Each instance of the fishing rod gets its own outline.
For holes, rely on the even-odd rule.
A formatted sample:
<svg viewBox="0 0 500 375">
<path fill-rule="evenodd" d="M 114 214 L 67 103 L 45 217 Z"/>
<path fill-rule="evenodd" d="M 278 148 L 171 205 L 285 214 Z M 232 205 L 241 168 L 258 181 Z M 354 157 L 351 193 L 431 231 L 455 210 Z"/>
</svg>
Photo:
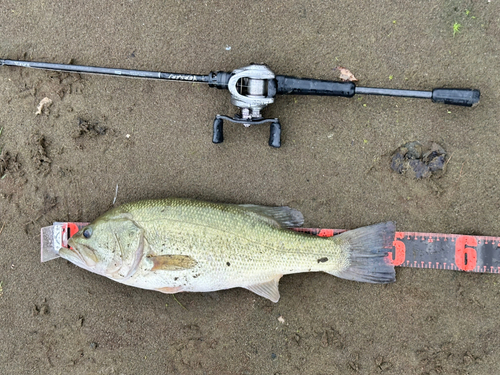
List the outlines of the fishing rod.
<svg viewBox="0 0 500 375">
<path fill-rule="evenodd" d="M 263 118 L 261 111 L 268 105 L 273 103 L 276 95 L 306 95 L 352 97 L 357 94 L 429 99 L 436 103 L 471 107 L 479 102 L 481 91 L 473 89 L 443 88 L 436 88 L 431 91 L 410 90 L 364 87 L 358 87 L 352 82 L 331 81 L 280 75 L 276 75 L 265 64 L 254 64 L 228 72 L 218 71 L 203 75 L 147 71 L 49 63 L 0 59 L 0 65 L 22 67 L 73 73 L 95 74 L 172 81 L 205 83 L 212 87 L 229 90 L 232 104 L 239 108 L 239 113 L 232 117 L 217 114 L 213 123 L 213 143 L 222 143 L 224 139 L 223 134 L 223 120 L 241 124 L 246 127 L 270 122 L 269 146 L 277 148 L 281 147 L 281 125 L 278 118 Z"/>
</svg>

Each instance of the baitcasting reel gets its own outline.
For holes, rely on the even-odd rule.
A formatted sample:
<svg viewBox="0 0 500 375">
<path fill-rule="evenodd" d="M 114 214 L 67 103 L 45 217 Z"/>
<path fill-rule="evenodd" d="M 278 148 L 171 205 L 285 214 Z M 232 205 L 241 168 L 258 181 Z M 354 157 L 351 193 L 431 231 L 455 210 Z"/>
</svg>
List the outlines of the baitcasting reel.
<svg viewBox="0 0 500 375">
<path fill-rule="evenodd" d="M 240 123 L 247 127 L 254 125 L 270 122 L 270 132 L 269 145 L 276 148 L 280 147 L 281 131 L 281 126 L 277 118 L 271 119 L 264 119 L 261 114 L 261 110 L 266 106 L 273 103 L 276 92 L 276 86 L 274 82 L 275 74 L 265 65 L 252 64 L 246 67 L 234 70 L 227 83 L 227 87 L 231 95 L 231 103 L 240 109 L 240 113 L 233 118 L 222 115 L 217 115 L 214 121 L 213 128 L 213 143 L 223 143 L 223 120 L 227 120 L 236 123 Z"/>
</svg>

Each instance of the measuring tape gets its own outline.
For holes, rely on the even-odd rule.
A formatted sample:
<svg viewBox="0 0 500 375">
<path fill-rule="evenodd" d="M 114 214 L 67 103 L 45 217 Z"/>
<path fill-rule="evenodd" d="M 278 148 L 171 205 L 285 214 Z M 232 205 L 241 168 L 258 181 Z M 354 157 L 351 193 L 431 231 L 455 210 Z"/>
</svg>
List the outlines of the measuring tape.
<svg viewBox="0 0 500 375">
<path fill-rule="evenodd" d="M 395 266 L 416 268 L 453 270 L 483 273 L 500 273 L 500 237 L 495 237 L 449 234 L 406 232 L 396 232 L 392 249 L 388 249 L 387 261 Z M 44 262 L 59 257 L 58 252 L 61 247 L 68 247 L 67 240 L 89 223 L 57 222 L 51 226 L 42 228 L 41 233 L 41 261 Z M 295 231 L 325 237 L 330 237 L 347 231 L 343 229 L 294 228 Z"/>
</svg>

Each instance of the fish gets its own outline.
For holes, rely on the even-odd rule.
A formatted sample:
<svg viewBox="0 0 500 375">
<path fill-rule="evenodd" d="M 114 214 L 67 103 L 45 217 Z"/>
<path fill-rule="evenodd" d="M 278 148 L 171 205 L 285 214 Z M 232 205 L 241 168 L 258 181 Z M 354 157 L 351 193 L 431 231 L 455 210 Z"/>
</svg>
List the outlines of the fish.
<svg viewBox="0 0 500 375">
<path fill-rule="evenodd" d="M 170 294 L 182 292 L 209 292 L 234 288 L 244 288 L 276 303 L 280 298 L 278 283 L 283 275 L 308 272 L 323 272 L 348 280 L 373 283 L 390 283 L 395 281 L 395 268 L 386 258 L 395 236 L 395 224 L 391 222 L 380 223 L 351 230 L 330 238 L 319 237 L 289 229 L 302 226 L 304 220 L 301 212 L 288 206 L 272 207 L 249 204 L 223 204 L 184 198 L 167 198 L 126 203 L 111 209 L 80 230 L 68 240 L 69 247 L 59 248 L 59 255 L 77 266 L 126 285 Z"/>
</svg>

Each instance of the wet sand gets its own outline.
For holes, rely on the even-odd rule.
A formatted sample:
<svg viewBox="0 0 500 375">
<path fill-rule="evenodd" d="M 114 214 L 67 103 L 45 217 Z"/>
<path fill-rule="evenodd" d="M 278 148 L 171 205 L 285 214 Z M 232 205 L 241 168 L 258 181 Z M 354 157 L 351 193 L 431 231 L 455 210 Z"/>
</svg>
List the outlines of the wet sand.
<svg viewBox="0 0 500 375">
<path fill-rule="evenodd" d="M 276 305 L 243 289 L 208 293 L 168 295 L 128 287 L 80 269 L 61 259 L 40 264 L 40 228 L 56 221 L 91 221 L 112 207 L 118 185 L 115 205 L 140 199 L 180 196 L 219 202 L 288 205 L 303 212 L 307 227 L 354 228 L 388 220 L 397 222 L 397 230 L 500 236 L 499 152 L 500 8 L 498 2 L 399 2 L 385 1 L 291 2 L 77 1 L 60 2 L 4 0 L 0 6 L 0 58 L 202 74 L 218 70 L 227 71 L 263 61 L 277 74 L 337 80 L 336 66 L 347 67 L 359 80 L 359 86 L 429 90 L 436 87 L 478 88 L 482 94 L 480 105 L 471 109 L 435 104 L 427 100 L 366 96 L 352 98 L 283 96 L 263 112 L 268 117 L 279 117 L 283 128 L 281 149 L 268 147 L 269 126 L 225 125 L 225 143 L 212 145 L 212 123 L 216 114 L 234 115 L 228 92 L 201 85 L 58 73 L 0 66 L 0 162 L 5 174 L 0 183 L 0 374 L 492 374 L 498 371 L 500 344 L 498 275 L 397 268 L 397 283 L 383 286 L 344 281 L 326 274 L 302 274 L 282 277 L 280 284 L 281 300 Z M 436 142 L 449 154 L 446 172 L 437 178 L 417 180 L 399 175 L 390 169 L 390 154 L 409 141 Z M 40 101 L 47 96 L 53 103 L 40 115 L 35 114 Z M 462 26 L 452 35 L 455 22 Z"/>
</svg>

